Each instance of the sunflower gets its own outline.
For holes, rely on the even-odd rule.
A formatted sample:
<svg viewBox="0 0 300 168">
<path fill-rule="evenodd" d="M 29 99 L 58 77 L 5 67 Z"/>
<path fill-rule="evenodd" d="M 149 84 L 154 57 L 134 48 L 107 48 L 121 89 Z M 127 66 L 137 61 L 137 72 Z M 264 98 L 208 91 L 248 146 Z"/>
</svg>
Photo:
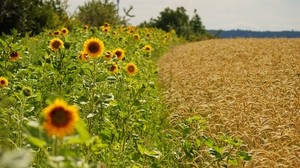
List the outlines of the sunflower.
<svg viewBox="0 0 300 168">
<path fill-rule="evenodd" d="M 59 49 L 64 47 L 64 45 L 63 41 L 58 38 L 54 38 L 50 41 L 49 48 L 53 51 L 58 51 Z"/>
<path fill-rule="evenodd" d="M 110 60 L 113 56 L 113 55 L 111 51 L 106 51 L 105 53 L 105 57 L 103 57 L 107 60 Z"/>
<path fill-rule="evenodd" d="M 69 32 L 70 31 L 66 28 L 62 28 L 61 31 L 62 35 L 67 35 Z"/>
<path fill-rule="evenodd" d="M 142 48 L 147 52 L 151 52 L 152 51 L 152 47 L 150 45 L 146 45 Z"/>
<path fill-rule="evenodd" d="M 88 30 L 88 26 L 86 24 L 84 27 L 83 25 L 83 30 L 86 31 Z"/>
<path fill-rule="evenodd" d="M 133 74 L 137 73 L 138 69 L 136 65 L 133 63 L 128 63 L 125 68 L 126 71 L 128 75 L 135 75 Z"/>
<path fill-rule="evenodd" d="M 8 85 L 8 80 L 4 77 L 0 77 L 0 88 L 7 87 Z"/>
<path fill-rule="evenodd" d="M 94 58 L 96 58 L 101 55 L 104 50 L 104 43 L 100 40 L 97 38 L 91 38 L 87 40 L 84 43 L 84 52 L 88 54 L 90 54 L 88 55 Z"/>
<path fill-rule="evenodd" d="M 106 27 L 110 27 L 110 24 L 106 22 L 105 22 L 103 26 Z"/>
<path fill-rule="evenodd" d="M 58 30 L 54 32 L 53 35 L 55 36 L 59 36 L 60 35 L 60 31 Z"/>
<path fill-rule="evenodd" d="M 113 52 L 115 56 L 116 54 L 116 56 L 118 60 L 122 60 L 125 56 L 125 54 L 124 50 L 123 50 L 119 48 L 115 49 Z"/>
<path fill-rule="evenodd" d="M 73 133 L 75 124 L 79 119 L 78 110 L 76 107 L 68 105 L 66 102 L 60 99 L 56 99 L 54 102 L 47 107 L 43 109 L 44 121 L 43 126 L 48 135 L 51 136 L 55 135 L 56 136 L 62 138 L 65 136 Z"/>
<path fill-rule="evenodd" d="M 101 30 L 106 33 L 110 31 L 110 27 L 105 27 Z"/>
<path fill-rule="evenodd" d="M 88 54 L 84 53 L 86 52 L 82 52 L 78 55 L 78 59 L 82 61 L 86 61 L 84 62 L 88 61 L 89 57 Z"/>
<path fill-rule="evenodd" d="M 115 63 L 113 63 L 109 69 L 109 71 L 114 72 L 112 73 L 117 73 L 118 71 L 118 65 Z"/>
<path fill-rule="evenodd" d="M 140 41 L 140 36 L 138 34 L 134 34 L 133 36 L 134 40 L 138 41 L 139 39 Z"/>
<path fill-rule="evenodd" d="M 14 51 L 10 53 L 10 60 L 15 61 L 18 59 L 19 59 L 20 55 L 18 52 Z"/>
</svg>

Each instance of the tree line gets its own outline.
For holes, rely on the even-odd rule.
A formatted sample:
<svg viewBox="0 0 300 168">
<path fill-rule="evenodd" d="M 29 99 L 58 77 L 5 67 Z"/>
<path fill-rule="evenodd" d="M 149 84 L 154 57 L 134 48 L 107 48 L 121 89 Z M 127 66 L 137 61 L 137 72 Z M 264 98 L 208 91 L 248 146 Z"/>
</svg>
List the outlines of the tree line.
<svg viewBox="0 0 300 168">
<path fill-rule="evenodd" d="M 54 29 L 60 27 L 65 27 L 70 28 L 81 25 L 100 26 L 106 22 L 115 25 L 127 25 L 130 17 L 134 17 L 130 13 L 133 8 L 131 6 L 128 10 L 124 9 L 126 16 L 121 17 L 118 12 L 118 4 L 111 0 L 90 0 L 83 5 L 78 7 L 77 11 L 71 15 L 67 13 L 68 4 L 68 0 L 0 0 L 0 32 L 8 34 L 14 29 L 23 34 L 35 35 L 46 29 Z M 194 16 L 190 19 L 184 7 L 179 7 L 175 10 L 168 8 L 161 12 L 160 11 L 160 16 L 147 22 L 145 21 L 138 26 L 144 27 L 153 27 L 168 31 L 175 30 L 177 34 L 191 41 L 195 41 L 201 39 L 210 38 L 212 37 L 208 31 L 206 31 L 199 15 L 194 10 Z"/>
</svg>

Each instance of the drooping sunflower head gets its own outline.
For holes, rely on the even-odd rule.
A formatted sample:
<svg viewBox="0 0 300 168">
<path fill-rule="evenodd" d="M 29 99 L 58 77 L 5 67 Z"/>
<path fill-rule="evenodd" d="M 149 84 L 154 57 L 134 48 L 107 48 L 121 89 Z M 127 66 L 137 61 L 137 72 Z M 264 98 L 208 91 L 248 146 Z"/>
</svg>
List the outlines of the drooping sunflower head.
<svg viewBox="0 0 300 168">
<path fill-rule="evenodd" d="M 98 57 L 103 53 L 104 49 L 104 43 L 100 40 L 97 38 L 89 38 L 91 39 L 87 39 L 84 43 L 84 52 L 88 54 L 90 56 L 94 58 L 97 58 Z"/>
<path fill-rule="evenodd" d="M 8 85 L 8 80 L 4 77 L 0 77 L 0 88 L 7 87 Z"/>
<path fill-rule="evenodd" d="M 85 62 L 89 60 L 89 55 L 84 52 L 80 52 L 78 56 L 78 59 L 82 61 L 86 61 Z"/>
<path fill-rule="evenodd" d="M 109 71 L 113 73 L 117 73 L 118 71 L 118 65 L 115 63 L 114 63 L 110 66 Z"/>
<path fill-rule="evenodd" d="M 110 60 L 113 56 L 113 53 L 110 51 L 106 51 L 104 57 L 106 60 Z"/>
<path fill-rule="evenodd" d="M 152 51 L 152 47 L 150 45 L 146 45 L 142 48 L 147 52 L 151 52 Z"/>
<path fill-rule="evenodd" d="M 69 135 L 73 133 L 75 124 L 79 119 L 78 110 L 76 107 L 68 105 L 66 102 L 60 99 L 56 99 L 52 104 L 43 109 L 44 120 L 43 127 L 49 136 L 53 136 L 53 135 L 57 137 L 62 138 L 67 135 Z"/>
<path fill-rule="evenodd" d="M 136 74 L 138 70 L 137 66 L 133 63 L 128 63 L 125 68 L 125 72 L 126 71 L 128 75 L 132 75 Z"/>
<path fill-rule="evenodd" d="M 67 35 L 69 32 L 70 31 L 66 28 L 62 28 L 61 31 L 62 36 L 63 35 Z"/>
<path fill-rule="evenodd" d="M 64 45 L 63 41 L 58 38 L 54 38 L 50 41 L 49 45 L 49 48 L 53 51 L 58 51 L 60 49 L 64 47 Z"/>
<path fill-rule="evenodd" d="M 14 51 L 10 53 L 10 59 L 11 61 L 15 61 L 19 59 L 20 57 L 20 56 L 19 52 L 15 51 Z"/>
<path fill-rule="evenodd" d="M 119 48 L 115 49 L 113 52 L 115 56 L 116 54 L 116 56 L 118 60 L 122 60 L 125 56 L 125 54 L 124 50 L 123 50 Z"/>
</svg>

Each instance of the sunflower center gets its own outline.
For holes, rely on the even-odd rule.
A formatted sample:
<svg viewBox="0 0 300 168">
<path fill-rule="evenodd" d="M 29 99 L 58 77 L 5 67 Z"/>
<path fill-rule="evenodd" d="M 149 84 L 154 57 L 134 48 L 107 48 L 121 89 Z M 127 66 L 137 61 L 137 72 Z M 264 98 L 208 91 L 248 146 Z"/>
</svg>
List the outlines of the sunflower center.
<svg viewBox="0 0 300 168">
<path fill-rule="evenodd" d="M 95 53 L 99 52 L 100 48 L 99 44 L 95 42 L 94 42 L 90 43 L 90 45 L 88 47 L 88 48 L 91 53 Z"/>
<path fill-rule="evenodd" d="M 4 80 L 0 80 L 0 84 L 3 85 L 6 83 Z"/>
<path fill-rule="evenodd" d="M 53 125 L 57 127 L 62 127 L 68 125 L 70 120 L 71 120 L 71 116 L 69 112 L 70 111 L 68 111 L 61 107 L 60 107 L 53 109 L 51 113 L 50 114 L 51 120 Z"/>
<path fill-rule="evenodd" d="M 18 57 L 18 53 L 17 52 L 13 52 L 9 55 L 13 58 L 14 58 Z"/>
<path fill-rule="evenodd" d="M 116 51 L 115 55 L 118 57 L 121 57 L 122 53 L 120 51 Z"/>
<path fill-rule="evenodd" d="M 110 69 L 110 71 L 114 71 L 116 68 L 116 66 L 114 64 Z"/>
<path fill-rule="evenodd" d="M 131 73 L 135 72 L 135 67 L 133 66 L 128 66 L 128 71 Z"/>
<path fill-rule="evenodd" d="M 105 56 L 106 58 L 110 58 L 111 57 L 111 53 L 109 53 L 107 52 Z"/>
<path fill-rule="evenodd" d="M 60 47 L 61 43 L 58 41 L 54 41 L 52 45 L 53 48 L 58 49 Z"/>
</svg>

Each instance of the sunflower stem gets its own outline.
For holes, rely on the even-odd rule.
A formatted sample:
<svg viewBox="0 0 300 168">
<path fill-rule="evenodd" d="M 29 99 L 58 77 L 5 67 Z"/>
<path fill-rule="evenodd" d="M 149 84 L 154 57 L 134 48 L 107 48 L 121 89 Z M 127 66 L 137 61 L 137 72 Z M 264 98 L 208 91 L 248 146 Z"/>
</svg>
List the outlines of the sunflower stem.
<svg viewBox="0 0 300 168">
<path fill-rule="evenodd" d="M 18 142 L 17 144 L 19 148 L 22 146 L 22 134 L 23 118 L 24 110 L 26 102 L 26 98 L 24 97 L 22 101 L 19 97 L 20 103 L 21 101 L 21 106 L 19 116 L 18 132 Z"/>
</svg>

